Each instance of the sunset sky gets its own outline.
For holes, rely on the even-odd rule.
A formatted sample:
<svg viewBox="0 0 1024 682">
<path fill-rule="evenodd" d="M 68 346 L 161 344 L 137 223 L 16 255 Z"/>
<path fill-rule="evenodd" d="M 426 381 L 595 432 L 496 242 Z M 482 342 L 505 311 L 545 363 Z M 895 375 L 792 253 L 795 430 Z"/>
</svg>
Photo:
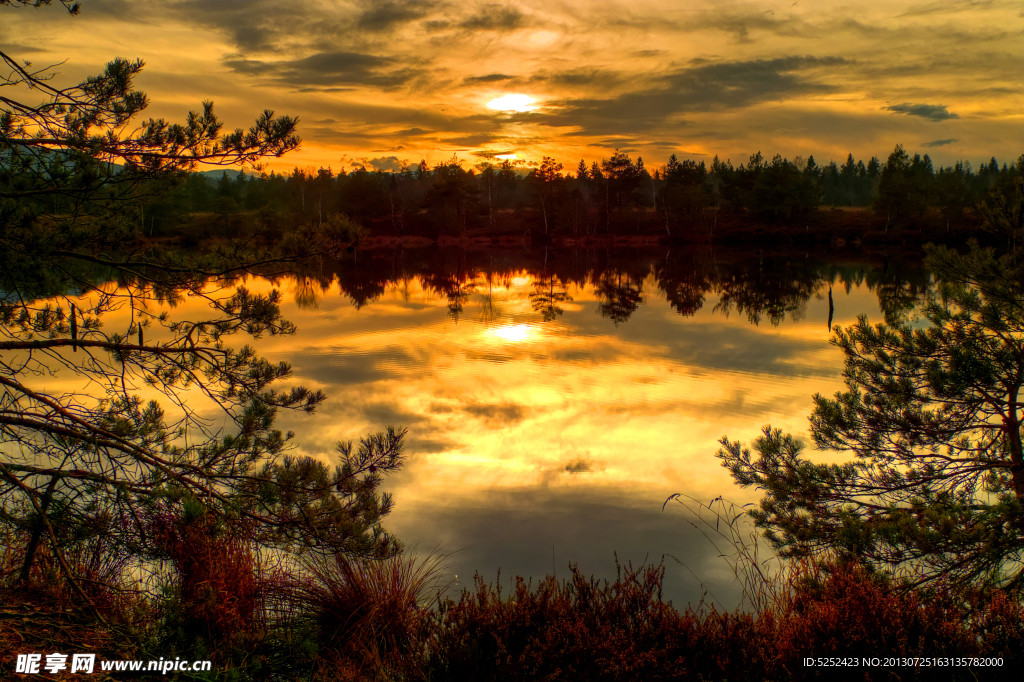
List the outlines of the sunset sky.
<svg viewBox="0 0 1024 682">
<path fill-rule="evenodd" d="M 887 155 L 898 142 L 945 165 L 960 159 L 1011 161 L 1024 150 L 1024 14 L 1018 1 L 965 0 L 858 2 L 616 2 L 556 0 L 503 3 L 447 2 L 296 2 L 248 0 L 153 2 L 83 0 L 81 15 L 71 18 L 61 7 L 1 9 L 0 50 L 37 66 L 60 62 L 56 81 L 65 86 L 97 72 L 113 57 L 141 58 L 148 64 L 137 84 L 152 100 L 148 115 L 178 121 L 209 98 L 228 128 L 250 125 L 264 108 L 299 117 L 303 148 L 269 164 L 278 170 L 314 166 L 397 169 L 402 162 L 436 164 L 456 154 L 470 166 L 499 153 L 533 161 L 550 154 L 569 167 L 609 156 L 616 148 L 643 157 L 649 167 L 661 166 L 670 154 L 709 161 L 715 154 L 739 164 L 755 151 L 789 157 L 814 155 L 818 162 Z M 499 110 L 486 105 L 510 94 L 533 98 L 529 111 Z"/>
</svg>

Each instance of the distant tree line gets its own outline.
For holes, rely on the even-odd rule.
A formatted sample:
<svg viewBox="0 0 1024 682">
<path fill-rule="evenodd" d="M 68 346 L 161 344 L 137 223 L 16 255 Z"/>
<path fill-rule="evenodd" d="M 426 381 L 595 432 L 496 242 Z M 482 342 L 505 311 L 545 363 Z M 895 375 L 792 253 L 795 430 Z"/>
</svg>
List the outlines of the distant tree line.
<svg viewBox="0 0 1024 682">
<path fill-rule="evenodd" d="M 588 235 L 641 224 L 674 236 L 702 226 L 711 230 L 720 215 L 741 216 L 766 223 L 799 220 L 821 207 L 872 207 L 894 226 L 938 211 L 948 227 L 962 224 L 992 192 L 1004 196 L 995 203 L 1011 201 L 1024 164 L 1024 155 L 1009 166 L 993 159 L 974 168 L 968 161 L 937 169 L 928 155 L 910 155 L 898 145 L 884 163 L 874 156 L 866 163 L 849 155 L 844 163 L 819 166 L 814 157 L 787 159 L 778 154 L 769 160 L 759 152 L 740 165 L 716 157 L 709 163 L 671 156 L 664 165 L 650 170 L 643 160 L 618 151 L 597 163 L 580 160 L 570 172 L 549 156 L 530 169 L 521 161 L 483 162 L 470 169 L 456 156 L 431 167 L 424 161 L 389 172 L 361 168 L 337 173 L 330 167 L 295 169 L 289 174 L 223 174 L 218 180 L 197 172 L 184 175 L 173 192 L 148 203 L 140 213 L 140 226 L 146 235 L 159 235 L 193 213 L 232 215 L 251 213 L 270 223 L 286 219 L 322 222 L 328 215 L 343 214 L 363 225 L 381 227 L 400 234 L 428 229 L 456 233 L 468 228 L 501 227 L 513 215 L 531 217 L 530 226 L 545 233 Z"/>
</svg>

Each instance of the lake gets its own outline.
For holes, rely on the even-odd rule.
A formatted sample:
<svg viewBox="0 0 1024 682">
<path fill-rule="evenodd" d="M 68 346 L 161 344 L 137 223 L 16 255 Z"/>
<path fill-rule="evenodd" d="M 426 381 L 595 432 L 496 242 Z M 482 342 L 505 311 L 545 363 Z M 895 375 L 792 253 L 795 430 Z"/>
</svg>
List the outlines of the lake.
<svg viewBox="0 0 1024 682">
<path fill-rule="evenodd" d="M 407 464 L 381 486 L 395 496 L 396 507 L 383 525 L 419 553 L 440 549 L 458 586 L 471 586 L 475 570 L 489 581 L 519 575 L 536 579 L 550 572 L 565 578 L 570 561 L 587 574 L 614 579 L 616 562 L 666 561 L 665 597 L 680 606 L 704 598 L 734 609 L 741 596 L 727 561 L 693 522 L 696 518 L 674 502 L 662 510 L 667 497 L 679 492 L 707 503 L 720 496 L 742 505 L 759 500 L 758 491 L 739 489 L 715 457 L 721 436 L 750 443 L 768 422 L 806 440 L 813 393 L 830 394 L 842 388 L 842 353 L 829 343 L 829 287 L 834 303 L 832 325 L 850 326 L 861 313 L 876 321 L 906 313 L 926 281 L 921 273 L 900 264 L 831 264 L 800 254 L 774 257 L 752 254 L 717 257 L 710 253 L 572 252 L 471 253 L 430 250 L 366 253 L 320 278 L 289 278 L 275 283 L 286 295 L 285 315 L 299 327 L 296 336 L 263 339 L 258 346 L 273 361 L 291 361 L 298 384 L 323 389 L 330 397 L 314 416 L 285 414 L 281 425 L 296 432 L 299 452 L 324 457 L 338 440 L 351 440 L 391 425 L 407 428 Z"/>
<path fill-rule="evenodd" d="M 750 443 L 768 423 L 806 440 L 813 394 L 842 390 L 842 353 L 830 343 L 829 323 L 848 327 L 862 313 L 874 321 L 909 317 L 930 280 L 916 265 L 880 257 L 858 262 L 829 262 L 823 254 L 712 251 L 707 245 L 694 248 L 483 251 L 436 248 L 357 251 L 343 261 L 318 262 L 303 273 L 274 280 L 250 276 L 243 285 L 257 292 L 282 291 L 284 316 L 298 326 L 296 335 L 263 337 L 254 344 L 271 362 L 288 361 L 295 371 L 289 382 L 323 390 L 329 397 L 313 415 L 285 412 L 278 426 L 295 432 L 295 452 L 332 461 L 335 445 L 394 426 L 407 429 L 405 466 L 384 480 L 382 490 L 393 494 L 396 508 L 383 524 L 415 553 L 442 552 L 454 588 L 470 587 L 476 570 L 488 581 L 520 575 L 536 580 L 550 573 L 567 578 L 571 562 L 587 575 L 615 579 L 615 563 L 666 562 L 664 597 L 679 606 L 705 599 L 732 610 L 742 597 L 723 552 L 733 549 L 681 505 L 664 502 L 675 493 L 706 504 L 719 497 L 739 505 L 757 502 L 759 491 L 739 489 L 715 456 L 721 436 Z M 170 303 L 151 303 L 149 313 L 169 312 L 171 319 L 204 319 L 209 302 L 184 296 Z M 107 332 L 129 327 L 131 308 L 125 305 L 103 317 Z M 76 376 L 58 371 L 44 381 L 50 390 L 76 391 Z M 214 404 L 202 407 L 198 399 L 188 405 L 227 425 Z M 139 386 L 142 398 L 162 398 L 153 388 Z M 236 348 L 250 340 L 239 335 L 225 340 Z M 145 338 L 157 341 L 162 333 L 154 325 Z M 820 453 L 836 462 L 844 455 Z"/>
</svg>

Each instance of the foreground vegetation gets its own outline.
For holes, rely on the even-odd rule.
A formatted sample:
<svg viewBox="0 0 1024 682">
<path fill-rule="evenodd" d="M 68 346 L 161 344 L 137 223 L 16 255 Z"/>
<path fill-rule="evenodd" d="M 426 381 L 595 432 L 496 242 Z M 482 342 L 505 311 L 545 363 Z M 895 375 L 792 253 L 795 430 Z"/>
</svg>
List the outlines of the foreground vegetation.
<svg viewBox="0 0 1024 682">
<path fill-rule="evenodd" d="M 166 530 L 179 539 L 172 552 L 173 571 L 166 572 L 158 593 L 142 594 L 101 545 L 80 548 L 74 558 L 80 571 L 95 578 L 89 593 L 106 622 L 99 622 L 63 584 L 51 559 L 39 561 L 28 586 L 12 582 L 21 543 L 8 535 L 3 565 L 0 657 L 6 661 L 27 650 L 63 651 L 88 649 L 104 660 L 174 658 L 214 660 L 214 671 L 196 679 L 253 680 L 621 680 L 699 679 L 710 680 L 806 680 L 834 678 L 837 670 L 805 665 L 805 657 L 854 659 L 857 679 L 1007 679 L 1024 655 L 1024 617 L 1020 603 L 1002 591 L 958 590 L 940 582 L 926 590 L 909 588 L 851 563 L 830 561 L 793 563 L 779 578 L 758 582 L 757 609 L 729 612 L 703 603 L 678 609 L 660 598 L 665 566 L 622 567 L 615 582 L 598 583 L 571 566 L 571 578 L 560 582 L 549 576 L 533 586 L 518 577 L 506 591 L 476 576 L 474 589 L 454 598 L 439 595 L 437 560 L 423 564 L 399 557 L 373 562 L 334 557 L 281 565 L 259 558 L 251 544 L 202 520 L 178 521 Z M 896 668 L 872 658 L 944 658 L 942 671 L 923 665 Z M 1001 668 L 957 667 L 949 659 L 1002 658 Z"/>
</svg>

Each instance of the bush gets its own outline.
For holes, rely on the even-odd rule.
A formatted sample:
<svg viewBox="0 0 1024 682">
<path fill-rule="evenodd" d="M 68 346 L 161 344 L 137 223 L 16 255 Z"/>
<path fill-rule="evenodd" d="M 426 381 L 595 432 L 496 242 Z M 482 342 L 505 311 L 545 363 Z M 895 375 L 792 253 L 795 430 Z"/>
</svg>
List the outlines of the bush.
<svg viewBox="0 0 1024 682">
<path fill-rule="evenodd" d="M 574 566 L 571 579 L 560 584 L 549 576 L 534 588 L 518 577 L 508 597 L 476 575 L 476 593 L 464 592 L 458 601 L 446 600 L 430 620 L 429 680 L 757 680 L 823 679 L 837 676 L 834 669 L 804 667 L 803 657 L 886 657 L 978 656 L 1003 658 L 1003 670 L 1014 668 L 1024 650 L 1021 604 L 1001 592 L 963 594 L 940 587 L 927 593 L 903 588 L 850 563 L 824 562 L 795 565 L 772 603 L 753 613 L 732 613 L 697 607 L 678 611 L 661 599 L 662 566 L 623 570 L 613 585 L 584 578 Z M 878 668 L 857 671 L 859 679 L 936 679 L 932 668 Z M 973 679 L 966 669 L 946 670 L 938 677 Z"/>
<path fill-rule="evenodd" d="M 150 534 L 158 553 L 170 560 L 173 570 L 164 607 L 164 624 L 169 644 L 193 652 L 197 646 L 207 657 L 255 647 L 264 636 L 264 582 L 261 577 L 251 543 L 240 529 L 228 530 L 206 511 L 190 514 L 187 504 L 184 512 L 163 511 L 155 515 L 150 523 Z"/>
</svg>

